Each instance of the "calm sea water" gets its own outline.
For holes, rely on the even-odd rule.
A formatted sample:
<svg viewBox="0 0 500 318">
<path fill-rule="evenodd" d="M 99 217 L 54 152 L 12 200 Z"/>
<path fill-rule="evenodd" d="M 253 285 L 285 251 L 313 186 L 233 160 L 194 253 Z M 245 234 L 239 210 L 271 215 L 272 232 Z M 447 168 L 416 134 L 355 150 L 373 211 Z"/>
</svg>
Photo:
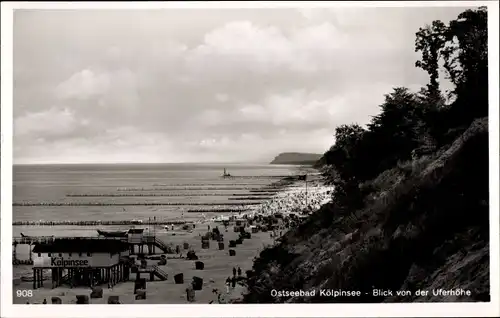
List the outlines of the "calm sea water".
<svg viewBox="0 0 500 318">
<path fill-rule="evenodd" d="M 123 220 L 156 218 L 161 219 L 177 219 L 184 213 L 184 218 L 199 218 L 202 213 L 186 213 L 190 209 L 208 209 L 212 206 L 196 205 L 211 202 L 220 203 L 222 208 L 231 208 L 222 204 L 231 202 L 235 203 L 240 201 L 228 200 L 233 194 L 250 195 L 249 190 L 260 188 L 278 179 L 224 179 L 220 177 L 224 168 L 234 176 L 273 176 L 295 174 L 298 166 L 284 165 L 207 164 L 116 164 L 114 165 L 22 165 L 14 166 L 13 175 L 13 202 L 86 202 L 139 204 L 146 202 L 157 202 L 184 203 L 189 205 L 177 206 L 80 206 L 35 206 L 29 207 L 13 206 L 13 221 L 34 220 Z M 69 197 L 76 194 L 127 195 L 118 197 Z M 157 196 L 132 196 L 135 194 L 153 194 Z M 218 194 L 217 196 L 206 194 Z"/>
<path fill-rule="evenodd" d="M 187 221 L 201 219 L 202 213 L 186 213 L 190 209 L 208 209 L 212 206 L 201 206 L 196 204 L 211 202 L 220 203 L 222 208 L 231 208 L 222 204 L 230 202 L 240 202 L 227 199 L 235 194 L 251 196 L 250 189 L 258 189 L 279 179 L 221 179 L 224 167 L 232 176 L 277 176 L 295 174 L 299 167 L 284 165 L 205 164 L 135 164 L 129 165 L 117 164 L 115 165 L 21 165 L 13 167 L 13 202 L 96 202 L 107 203 L 180 202 L 190 204 L 182 206 L 74 206 L 37 206 L 29 207 L 13 206 L 13 221 L 60 220 L 124 220 L 141 219 L 147 222 L 148 218 L 167 220 L 183 219 Z M 61 226 L 13 226 L 13 235 L 18 237 L 22 233 L 29 235 L 82 236 L 97 236 L 96 227 L 67 225 Z M 138 194 L 174 194 L 177 196 L 77 197 L 67 197 L 75 194 L 117 194 L 121 195 Z M 14 266 L 13 278 L 32 275 L 31 266 Z M 29 259 L 29 245 L 18 245 L 16 252 L 18 259 Z M 109 230 L 128 229 L 130 226 L 100 226 L 101 229 Z M 222 213 L 204 213 L 208 218 Z M 214 193 L 219 196 L 205 196 Z M 217 190 L 217 188 L 229 188 L 225 190 Z M 191 190 L 185 188 L 198 188 Z"/>
</svg>

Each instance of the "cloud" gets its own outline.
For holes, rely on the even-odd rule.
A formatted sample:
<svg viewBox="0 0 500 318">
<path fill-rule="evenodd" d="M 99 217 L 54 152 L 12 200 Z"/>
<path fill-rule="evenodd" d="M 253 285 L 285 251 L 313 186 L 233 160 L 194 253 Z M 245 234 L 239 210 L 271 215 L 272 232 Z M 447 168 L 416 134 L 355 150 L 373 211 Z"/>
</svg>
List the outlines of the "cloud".
<svg viewBox="0 0 500 318">
<path fill-rule="evenodd" d="M 46 111 L 33 113 L 29 113 L 24 116 L 15 119 L 14 124 L 14 132 L 17 137 L 47 138 L 56 137 L 65 137 L 72 134 L 79 129 L 88 125 L 88 121 L 84 119 L 77 119 L 72 111 L 66 108 L 64 109 L 58 109 L 54 107 Z"/>
<path fill-rule="evenodd" d="M 111 84 L 109 76 L 105 74 L 96 74 L 89 70 L 85 69 L 75 74 L 68 79 L 57 86 L 55 94 L 59 99 L 66 99 L 75 98 L 84 100 L 96 96 L 102 95 L 107 92 Z"/>
<path fill-rule="evenodd" d="M 447 21 L 456 17 L 463 8 L 389 8 L 367 9 L 337 8 L 333 10 L 320 8 L 304 10 L 175 10 L 153 11 L 94 11 L 76 10 L 69 12 L 41 11 L 17 12 L 14 19 L 14 70 L 15 162 L 66 162 L 83 160 L 87 162 L 136 161 L 268 161 L 281 151 L 323 152 L 330 146 L 335 125 L 354 122 L 366 124 L 377 111 L 384 95 L 395 86 L 419 87 L 427 83 L 428 75 L 415 68 L 414 35 L 419 26 L 438 18 Z"/>
<path fill-rule="evenodd" d="M 237 69 L 260 74 L 266 74 L 286 69 L 295 72 L 308 72 L 322 70 L 328 70 L 332 63 L 332 53 L 341 48 L 347 40 L 346 36 L 337 31 L 334 25 L 326 22 L 318 25 L 314 25 L 293 31 L 287 35 L 281 30 L 274 26 L 260 26 L 248 21 L 234 21 L 212 31 L 205 35 L 203 44 L 190 51 L 187 60 L 190 67 L 193 72 L 204 70 L 208 67 L 215 68 L 227 72 L 236 67 Z M 205 63 L 211 60 L 210 64 Z"/>
</svg>

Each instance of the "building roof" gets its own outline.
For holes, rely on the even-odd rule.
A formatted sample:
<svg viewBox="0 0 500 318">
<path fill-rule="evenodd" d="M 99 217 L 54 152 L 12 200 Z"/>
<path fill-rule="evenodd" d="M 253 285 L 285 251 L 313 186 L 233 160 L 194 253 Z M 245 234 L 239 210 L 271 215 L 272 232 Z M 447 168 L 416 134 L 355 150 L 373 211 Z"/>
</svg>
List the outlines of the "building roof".
<svg viewBox="0 0 500 318">
<path fill-rule="evenodd" d="M 116 253 L 128 250 L 129 247 L 127 242 L 115 239 L 105 239 L 83 238 L 74 237 L 76 238 L 56 238 L 50 242 L 39 243 L 34 246 L 33 251 L 35 253 L 77 253 L 81 252 L 86 253 L 88 252 L 93 253 Z"/>
</svg>

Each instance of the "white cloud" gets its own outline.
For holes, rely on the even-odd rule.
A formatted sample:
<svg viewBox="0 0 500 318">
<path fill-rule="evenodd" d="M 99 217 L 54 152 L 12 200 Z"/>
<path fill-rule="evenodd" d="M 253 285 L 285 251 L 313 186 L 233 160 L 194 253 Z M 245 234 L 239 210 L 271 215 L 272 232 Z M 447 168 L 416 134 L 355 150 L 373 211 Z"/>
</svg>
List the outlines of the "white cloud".
<svg viewBox="0 0 500 318">
<path fill-rule="evenodd" d="M 107 74 L 97 74 L 90 70 L 85 69 L 73 75 L 67 80 L 60 84 L 56 88 L 56 95 L 61 99 L 69 99 L 73 98 L 80 99 L 87 99 L 97 95 L 101 95 L 107 92 L 111 84 L 111 80 Z"/>
<path fill-rule="evenodd" d="M 366 123 L 377 112 L 384 95 L 395 86 L 419 87 L 428 81 L 428 75 L 415 68 L 414 36 L 419 26 L 438 18 L 447 21 L 456 17 L 463 8 L 391 9 L 322 9 L 312 10 L 233 10 L 188 11 L 184 10 L 108 12 L 42 12 L 16 13 L 14 32 L 15 63 L 14 68 L 15 161 L 124 161 L 205 161 L 271 159 L 280 151 L 324 151 L 330 145 L 335 126 L 352 122 Z"/>
<path fill-rule="evenodd" d="M 325 23 L 309 26 L 303 29 L 294 30 L 288 35 L 275 26 L 260 26 L 248 21 L 234 21 L 214 30 L 205 35 L 203 44 L 190 51 L 187 60 L 193 70 L 205 69 L 205 67 L 222 68 L 227 71 L 234 67 L 239 68 L 244 68 L 248 71 L 266 74 L 283 68 L 287 68 L 299 72 L 304 72 L 318 70 L 329 66 L 332 59 L 331 53 L 345 45 L 347 37 L 342 35 L 331 23 Z"/>
<path fill-rule="evenodd" d="M 128 69 L 122 69 L 114 71 L 91 71 L 88 68 L 74 74 L 69 78 L 58 85 L 56 89 L 56 96 L 62 100 L 74 99 L 79 100 L 87 100 L 97 98 L 100 106 L 115 106 L 119 103 L 122 108 L 125 105 L 132 105 L 136 99 L 135 97 L 138 86 L 136 75 Z"/>
<path fill-rule="evenodd" d="M 81 125 L 85 126 L 87 122 L 78 120 L 74 117 L 74 113 L 68 109 L 64 109 L 50 108 L 49 110 L 35 113 L 28 113 L 21 117 L 16 118 L 14 122 L 14 132 L 17 137 L 34 136 L 38 136 L 42 137 L 49 136 L 63 136 L 71 133 Z"/>
</svg>

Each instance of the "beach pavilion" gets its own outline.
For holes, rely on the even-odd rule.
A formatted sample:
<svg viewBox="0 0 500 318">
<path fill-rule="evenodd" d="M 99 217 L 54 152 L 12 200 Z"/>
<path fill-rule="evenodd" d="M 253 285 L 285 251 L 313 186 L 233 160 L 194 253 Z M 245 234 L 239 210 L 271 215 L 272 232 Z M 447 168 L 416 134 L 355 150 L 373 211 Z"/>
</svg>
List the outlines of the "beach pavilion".
<svg viewBox="0 0 500 318">
<path fill-rule="evenodd" d="M 106 283 L 112 285 L 114 285 L 119 282 L 128 280 L 130 269 L 127 260 L 129 253 L 129 246 L 128 242 L 118 239 L 80 238 L 76 237 L 74 238 L 57 238 L 51 241 L 36 244 L 33 249 L 33 288 L 35 289 L 43 286 L 43 271 L 50 269 L 52 273 L 52 288 L 65 284 L 72 286 L 92 286 Z"/>
</svg>

